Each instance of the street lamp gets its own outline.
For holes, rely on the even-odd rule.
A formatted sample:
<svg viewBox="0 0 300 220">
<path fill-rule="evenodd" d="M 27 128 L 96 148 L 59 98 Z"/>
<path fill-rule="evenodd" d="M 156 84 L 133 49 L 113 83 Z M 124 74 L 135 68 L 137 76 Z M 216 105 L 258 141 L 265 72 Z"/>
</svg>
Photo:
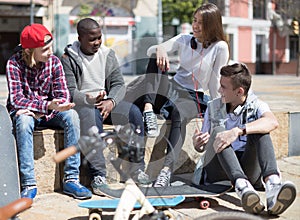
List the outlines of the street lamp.
<svg viewBox="0 0 300 220">
<path fill-rule="evenodd" d="M 163 39 L 163 26 L 162 22 L 163 24 L 162 19 L 162 0 L 158 0 L 158 43 L 162 43 Z"/>
<path fill-rule="evenodd" d="M 30 24 L 33 24 L 34 22 L 34 8 L 35 6 L 33 0 L 30 0 Z"/>
</svg>

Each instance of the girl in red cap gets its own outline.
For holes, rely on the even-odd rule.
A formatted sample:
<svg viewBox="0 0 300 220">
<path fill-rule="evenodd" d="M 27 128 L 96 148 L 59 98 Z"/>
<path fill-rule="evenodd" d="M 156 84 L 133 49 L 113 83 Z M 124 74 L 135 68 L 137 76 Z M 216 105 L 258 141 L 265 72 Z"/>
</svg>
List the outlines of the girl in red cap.
<svg viewBox="0 0 300 220">
<path fill-rule="evenodd" d="M 35 198 L 37 191 L 36 180 L 34 171 L 33 132 L 37 126 L 41 127 L 58 128 L 63 129 L 65 134 L 64 139 L 65 148 L 73 145 L 77 145 L 80 133 L 79 126 L 79 119 L 77 113 L 71 108 L 75 105 L 70 102 L 70 95 L 66 84 L 65 75 L 60 61 L 57 57 L 53 55 L 52 46 L 52 34 L 42 24 L 32 24 L 25 27 L 21 34 L 20 41 L 22 49 L 16 53 L 8 60 L 6 70 L 9 95 L 7 102 L 7 107 L 13 122 L 15 135 L 17 144 L 20 173 L 21 187 L 21 197 Z M 64 170 L 63 192 L 79 199 L 84 199 L 91 198 L 92 195 L 90 191 L 79 183 L 80 154 L 78 153 L 66 159 Z"/>
</svg>

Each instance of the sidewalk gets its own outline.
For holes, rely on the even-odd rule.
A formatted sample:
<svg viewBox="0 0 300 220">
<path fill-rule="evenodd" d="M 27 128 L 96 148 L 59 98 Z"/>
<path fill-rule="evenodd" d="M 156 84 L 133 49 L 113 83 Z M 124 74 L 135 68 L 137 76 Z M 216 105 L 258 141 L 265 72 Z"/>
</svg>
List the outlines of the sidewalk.
<svg viewBox="0 0 300 220">
<path fill-rule="evenodd" d="M 253 75 L 253 90 L 260 98 L 268 103 L 274 112 L 300 112 L 300 77 L 290 76 Z M 21 220 L 30 220 L 34 219 L 43 220 L 81 220 L 88 219 L 88 210 L 81 208 L 77 206 L 80 201 L 59 193 L 38 195 L 34 202 L 33 207 L 19 215 Z M 196 201 L 185 202 L 174 208 L 175 212 L 183 218 L 180 219 L 195 219 L 211 213 L 223 211 L 243 211 L 234 192 L 230 192 L 225 195 L 212 200 L 212 207 L 206 210 L 198 209 L 199 205 Z M 291 180 L 296 184 L 298 192 L 296 200 L 288 210 L 276 219 L 285 219 L 294 220 L 299 219 L 300 211 L 299 209 L 300 205 L 300 172 L 300 156 L 291 157 L 281 158 L 278 161 L 278 165 L 282 173 L 283 180 Z M 0 104 L 5 105 L 7 94 L 6 80 L 4 75 L 0 75 Z M 274 219 L 265 213 L 260 216 L 264 219 Z M 130 82 L 135 76 L 125 76 L 125 81 Z M 92 200 L 101 199 L 106 199 L 105 197 L 93 196 Z M 109 213 L 111 214 L 102 219 L 113 219 L 113 213 Z M 263 200 L 265 202 L 264 193 L 260 191 Z"/>
<path fill-rule="evenodd" d="M 81 201 L 59 193 L 52 193 L 37 196 L 32 207 L 19 215 L 20 219 L 25 220 L 30 220 L 34 219 L 43 220 L 84 220 L 88 219 L 88 210 L 78 207 L 78 205 Z M 176 215 L 181 216 L 178 219 L 190 220 L 195 219 L 200 219 L 204 216 L 212 213 L 224 211 L 231 211 L 244 212 L 237 197 L 235 192 L 231 192 L 222 196 L 214 198 L 211 201 L 212 207 L 205 210 L 199 209 L 199 204 L 195 201 L 185 202 L 172 209 Z M 265 211 L 260 217 L 264 219 L 274 219 L 274 218 L 282 220 L 286 219 L 291 220 L 295 220 L 299 219 L 300 211 L 299 212 L 300 202 L 300 193 L 299 195 L 300 183 L 299 171 L 300 165 L 300 157 L 290 157 L 286 158 L 282 158 L 277 162 L 281 170 L 282 174 L 284 180 L 291 180 L 296 184 L 298 191 L 296 200 L 288 210 L 279 217 L 268 216 Z M 113 219 L 113 213 L 105 213 L 103 220 Z M 106 199 L 105 197 L 93 196 L 92 200 L 102 199 Z M 265 197 L 263 192 L 259 192 L 263 201 L 265 201 Z"/>
<path fill-rule="evenodd" d="M 258 95 L 260 98 L 268 103 L 273 111 L 277 111 L 298 112 L 300 111 L 300 77 L 285 75 L 271 76 L 273 75 L 254 75 L 253 80 L 252 87 L 256 95 Z M 0 75 L 0 103 L 5 105 L 7 97 L 7 87 L 5 75 Z M 138 76 L 132 76 L 126 75 L 124 76 L 126 84 L 131 81 Z"/>
</svg>

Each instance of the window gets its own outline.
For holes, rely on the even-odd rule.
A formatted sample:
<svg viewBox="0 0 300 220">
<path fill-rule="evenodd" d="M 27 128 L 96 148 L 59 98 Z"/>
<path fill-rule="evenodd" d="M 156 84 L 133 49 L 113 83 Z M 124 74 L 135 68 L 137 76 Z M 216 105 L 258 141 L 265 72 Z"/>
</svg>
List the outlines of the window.
<svg viewBox="0 0 300 220">
<path fill-rule="evenodd" d="M 298 36 L 290 36 L 290 60 L 294 60 L 297 59 L 298 45 L 299 47 L 298 40 L 299 40 Z"/>
<path fill-rule="evenodd" d="M 256 19 L 266 19 L 266 4 L 265 0 L 253 0 L 253 18 Z"/>
<path fill-rule="evenodd" d="M 295 17 L 298 17 L 299 13 L 300 3 L 300 1 L 290 0 L 277 0 L 276 3 L 276 9 L 275 9 L 277 13 L 281 15 L 283 19 L 291 19 Z"/>
<path fill-rule="evenodd" d="M 228 34 L 229 41 L 230 53 L 230 59 L 233 60 L 234 60 L 234 55 L 233 57 L 234 49 L 234 35 L 232 34 Z"/>
<path fill-rule="evenodd" d="M 209 0 L 209 2 L 214 4 L 218 7 L 220 11 L 222 16 L 225 16 L 225 1 L 223 0 Z"/>
</svg>

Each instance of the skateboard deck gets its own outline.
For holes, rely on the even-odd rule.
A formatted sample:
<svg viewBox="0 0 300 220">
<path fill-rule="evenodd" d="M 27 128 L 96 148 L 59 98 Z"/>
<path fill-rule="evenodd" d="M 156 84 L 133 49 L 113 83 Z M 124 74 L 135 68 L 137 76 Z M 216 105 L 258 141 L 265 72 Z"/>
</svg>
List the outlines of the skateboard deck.
<svg viewBox="0 0 300 220">
<path fill-rule="evenodd" d="M 198 186 L 193 184 L 187 184 L 183 182 L 178 181 L 171 186 L 163 187 L 138 187 L 147 198 L 168 197 L 172 197 L 181 195 L 187 198 L 190 197 L 214 197 L 219 196 L 231 190 L 233 185 L 225 184 L 220 184 L 202 185 Z M 102 194 L 107 197 L 112 198 L 120 198 L 123 192 L 124 188 L 125 187 L 113 188 L 109 185 L 102 185 L 99 189 Z"/>
<path fill-rule="evenodd" d="M 117 211 L 120 207 L 118 207 L 119 204 L 123 204 L 125 203 L 121 203 L 121 199 L 107 199 L 103 200 L 97 200 L 82 202 L 77 205 L 80 207 L 89 209 L 89 219 L 92 220 L 101 220 L 102 218 L 102 212 L 105 211 Z M 161 209 L 165 209 L 171 207 L 173 207 L 179 204 L 185 200 L 186 199 L 182 196 L 175 196 L 177 197 L 167 198 L 149 198 L 147 199 L 150 204 L 154 207 L 160 208 Z M 124 216 L 131 214 L 126 212 L 127 208 L 129 211 L 133 209 L 138 209 L 142 210 L 142 205 L 138 202 L 136 202 L 133 206 L 132 208 L 128 209 L 128 207 L 121 207 L 121 211 L 123 213 L 119 214 L 124 218 L 122 219 L 128 219 Z M 171 213 L 166 212 L 165 214 L 170 217 L 172 217 Z"/>
<path fill-rule="evenodd" d="M 118 206 L 120 199 L 104 199 L 102 200 L 95 200 L 83 202 L 82 202 L 77 205 L 82 208 L 94 209 L 111 210 L 115 210 Z M 175 196 L 177 197 L 167 198 L 148 198 L 149 203 L 150 202 L 152 206 L 157 207 L 171 207 L 175 206 L 184 201 L 185 198 L 182 196 Z M 141 204 L 137 201 L 134 206 L 134 208 L 141 208 Z"/>
<path fill-rule="evenodd" d="M 12 133 L 12 123 L 9 115 L 6 108 L 2 105 L 0 105 L 0 162 L 1 160 L 0 167 L 0 207 L 4 206 L 20 198 L 20 190 L 19 173 L 17 156 L 15 139 Z"/>
</svg>

